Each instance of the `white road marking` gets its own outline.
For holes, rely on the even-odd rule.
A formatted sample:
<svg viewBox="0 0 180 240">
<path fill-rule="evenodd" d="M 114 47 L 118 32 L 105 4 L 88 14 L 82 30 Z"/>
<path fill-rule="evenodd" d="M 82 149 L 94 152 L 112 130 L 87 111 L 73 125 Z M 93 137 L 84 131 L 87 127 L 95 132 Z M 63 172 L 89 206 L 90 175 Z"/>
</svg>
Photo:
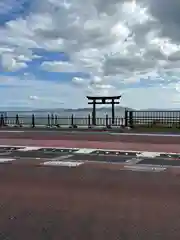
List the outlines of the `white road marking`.
<svg viewBox="0 0 180 240">
<path fill-rule="evenodd" d="M 35 150 L 36 150 L 44 148 L 50 149 L 54 148 L 55 149 L 64 149 L 75 150 L 77 154 L 79 150 L 84 149 L 80 152 L 84 153 L 88 153 L 86 152 L 90 153 L 94 151 L 98 151 L 111 152 L 123 152 L 128 153 L 126 152 L 135 153 L 144 153 L 144 151 L 142 151 L 136 150 L 138 151 L 132 150 L 115 149 L 103 149 L 99 148 L 95 149 L 87 148 L 69 148 L 61 146 L 62 147 L 56 147 L 38 146 L 30 147 L 23 145 L 0 145 L 0 148 L 6 147 L 10 147 L 12 148 L 17 147 L 15 148 L 20 148 L 22 149 L 18 149 L 18 151 L 23 149 L 22 148 L 28 149 Z M 157 154 L 170 154 L 168 155 L 175 154 L 180 154 L 180 152 L 150 152 L 151 154 L 155 153 L 155 154 L 159 153 Z M 29 151 L 31 150 L 27 150 Z"/>
<path fill-rule="evenodd" d="M 129 165 L 136 164 L 137 163 L 137 159 L 136 158 L 132 158 L 125 161 L 125 163 Z M 143 159 L 139 160 L 140 161 Z"/>
<path fill-rule="evenodd" d="M 124 166 L 124 170 L 125 169 L 133 171 L 154 171 L 157 172 L 164 171 L 168 168 L 160 167 L 146 166 Z"/>
<path fill-rule="evenodd" d="M 8 159 L 4 158 L 6 159 L 0 158 L 0 163 L 9 162 L 16 160 L 17 159 L 10 159 L 6 158 Z"/>
<path fill-rule="evenodd" d="M 74 153 L 76 153 L 89 154 L 97 150 L 98 149 L 92 149 L 84 148 L 80 148 L 79 150 Z"/>
<path fill-rule="evenodd" d="M 24 147 L 26 148 L 18 149 L 18 151 L 27 151 L 38 150 L 42 148 L 40 147 Z"/>
<path fill-rule="evenodd" d="M 51 166 L 63 166 L 72 167 L 76 167 L 81 165 L 85 163 L 81 162 L 68 162 L 62 161 L 64 162 L 60 161 L 47 161 L 49 162 L 45 162 L 40 165 Z"/>
<path fill-rule="evenodd" d="M 131 152 L 136 153 L 137 158 L 138 157 L 146 157 L 153 158 L 160 155 L 161 154 L 165 154 L 169 155 L 178 154 L 180 155 L 180 153 L 157 152 L 151 152 L 137 151 L 117 150 L 98 149 L 82 148 L 73 148 L 57 147 L 53 147 L 55 149 L 62 149 L 75 150 L 75 153 L 78 153 L 87 154 L 97 150 L 105 152 L 109 151 L 110 152 L 115 152 L 116 154 L 119 152 L 125 152 L 123 153 Z M 76 162 L 69 159 L 69 161 L 64 161 L 66 157 L 71 157 L 71 155 L 67 155 L 69 156 L 60 156 L 50 161 L 47 161 L 39 165 L 59 166 L 64 166 L 73 167 L 78 166 L 85 163 L 87 161 L 76 161 Z M 141 166 L 133 166 L 133 167 L 132 171 L 136 171 L 138 168 L 139 170 L 138 171 L 142 171 L 146 169 L 146 171 L 154 171 L 159 172 L 157 171 L 162 171 L 168 168 L 170 166 L 166 166 L 166 168 L 162 168 L 162 166 L 149 166 L 145 165 L 144 168 L 141 164 Z M 1 147 L 3 148 L 7 147 L 12 148 L 16 147 L 17 148 L 21 148 L 20 151 L 38 150 L 43 148 L 52 149 L 52 147 L 38 146 L 30 147 L 25 146 L 9 145 L 0 145 L 0 149 Z M 129 165 L 130 168 L 130 164 L 135 164 L 141 160 L 141 158 L 136 159 L 136 160 L 132 158 L 133 162 L 129 161 L 125 163 Z M 0 163 L 13 161 L 17 159 L 0 158 Z M 115 163 L 108 162 L 107 164 L 111 163 L 112 164 L 120 164 L 119 162 Z M 98 163 L 98 161 L 90 161 L 93 162 Z"/>
<path fill-rule="evenodd" d="M 161 155 L 160 154 L 159 152 L 140 152 L 142 153 L 137 153 L 136 156 L 139 157 L 147 157 L 154 158 Z"/>
</svg>

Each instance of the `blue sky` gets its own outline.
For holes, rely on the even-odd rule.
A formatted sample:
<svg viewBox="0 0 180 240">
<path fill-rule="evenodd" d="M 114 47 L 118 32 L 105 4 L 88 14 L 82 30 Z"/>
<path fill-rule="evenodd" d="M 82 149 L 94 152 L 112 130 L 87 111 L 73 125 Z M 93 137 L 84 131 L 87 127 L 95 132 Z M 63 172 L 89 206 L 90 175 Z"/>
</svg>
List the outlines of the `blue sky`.
<svg viewBox="0 0 180 240">
<path fill-rule="evenodd" d="M 178 41 L 174 41 L 171 34 L 164 36 L 160 33 L 167 27 L 160 22 L 160 13 L 156 16 L 151 10 L 152 0 L 147 1 L 147 5 L 123 1 L 115 1 L 87 0 L 86 9 L 82 0 L 61 1 L 57 0 L 1 0 L 0 5 L 0 107 L 54 108 L 52 107 L 74 108 L 87 107 L 86 95 L 115 95 L 123 94 L 121 105 L 136 108 L 180 108 L 179 64 L 180 50 Z"/>
</svg>

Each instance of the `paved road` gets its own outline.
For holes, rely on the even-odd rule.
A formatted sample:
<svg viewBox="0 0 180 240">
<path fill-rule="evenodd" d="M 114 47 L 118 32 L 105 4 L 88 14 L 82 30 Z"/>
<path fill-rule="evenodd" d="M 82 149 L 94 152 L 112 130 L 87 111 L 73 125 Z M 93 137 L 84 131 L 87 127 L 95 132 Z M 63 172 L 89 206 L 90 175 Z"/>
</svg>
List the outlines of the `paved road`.
<svg viewBox="0 0 180 240">
<path fill-rule="evenodd" d="M 1 178 L 0 185 L 0 239 L 37 240 L 51 239 L 56 240 L 62 239 L 71 240 L 73 235 L 73 240 L 118 240 L 116 239 L 137 240 L 143 239 L 150 240 L 159 240 L 180 239 L 180 224 L 179 220 L 180 212 L 180 193 L 179 189 L 180 184 L 179 175 L 171 174 L 165 171 L 157 173 L 153 172 L 147 172 L 119 171 L 117 168 L 113 170 L 88 165 L 84 165 L 76 168 L 52 167 L 37 167 L 17 164 L 17 165 L 0 164 L 0 174 Z"/>
<path fill-rule="evenodd" d="M 41 131 L 21 131 L 18 130 L 14 131 L 0 131 L 0 138 L 3 139 L 24 139 L 43 140 L 47 139 L 52 140 L 85 140 L 92 141 L 123 142 L 136 142 L 145 143 L 143 142 L 149 143 L 160 144 L 158 143 L 169 144 L 179 144 L 180 142 L 180 135 L 164 134 L 154 134 L 122 133 L 118 134 L 108 133 L 104 133 L 84 132 L 82 133 L 74 131 L 61 132 L 55 131 L 45 131 L 47 130 Z"/>
<path fill-rule="evenodd" d="M 123 151 L 113 151 L 94 149 L 87 149 L 57 148 L 35 147 L 28 147 L 0 146 L 0 164 L 17 165 L 22 164 L 20 165 L 51 166 L 69 166 L 73 167 L 82 166 L 90 163 L 97 164 L 113 164 L 117 165 L 121 164 L 121 167 L 128 166 L 136 166 L 136 170 L 144 170 L 149 171 L 158 170 L 152 167 L 163 167 L 164 169 L 158 169 L 161 170 L 165 170 L 169 167 L 180 167 L 180 154 L 160 153 L 151 152 Z M 146 168 L 142 168 L 145 166 L 146 164 Z M 135 169 L 134 167 L 130 170 Z"/>
<path fill-rule="evenodd" d="M 0 239 L 15 239 L 38 240 L 51 239 L 55 240 L 64 239 L 69 240 L 73 238 L 80 240 L 116 240 L 120 238 L 128 240 L 132 239 L 136 240 L 143 239 L 152 240 L 180 239 L 180 225 L 179 221 L 180 209 L 180 181 L 179 177 L 180 171 L 180 154 L 156 153 L 160 151 L 180 153 L 180 137 L 157 135 L 120 134 L 116 135 L 108 134 L 83 134 L 71 132 L 61 133 L 45 131 L 41 132 L 4 132 L 0 131 L 0 145 L 21 145 L 17 147 L 0 147 L 0 174 L 1 178 L 0 185 Z M 143 153 L 138 151 L 154 151 L 154 153 Z M 134 153 L 128 150 L 137 150 Z M 106 149 L 117 149 L 115 151 Z M 61 149 L 54 148 L 61 147 Z"/>
<path fill-rule="evenodd" d="M 0 145 L 16 145 L 37 146 L 56 147 L 79 148 L 95 148 L 104 149 L 127 150 L 143 151 L 168 152 L 180 152 L 180 137 L 163 136 L 135 135 L 121 135 L 99 134 L 83 134 L 65 133 L 61 134 L 56 132 L 39 132 L 41 133 L 35 132 L 0 132 Z"/>
<path fill-rule="evenodd" d="M 64 239 L 69 240 L 73 239 L 84 240 L 116 240 L 121 238 L 129 240 L 134 239 L 159 240 L 180 239 L 180 225 L 179 221 L 180 209 L 179 205 L 180 199 L 180 181 L 179 177 L 180 169 L 180 154 L 155 153 L 122 151 L 115 151 L 95 149 L 65 148 L 55 148 L 53 140 L 46 140 L 49 144 L 49 148 L 43 147 L 29 147 L 0 146 L 0 174 L 1 178 L 0 185 L 0 239 L 37 240 L 53 239 L 54 240 Z M 31 144 L 43 143 L 42 140 L 31 140 Z M 22 144 L 31 139 L 18 139 Z M 64 140 L 56 140 L 61 145 Z M 72 140 L 71 145 L 77 141 Z"/>
</svg>

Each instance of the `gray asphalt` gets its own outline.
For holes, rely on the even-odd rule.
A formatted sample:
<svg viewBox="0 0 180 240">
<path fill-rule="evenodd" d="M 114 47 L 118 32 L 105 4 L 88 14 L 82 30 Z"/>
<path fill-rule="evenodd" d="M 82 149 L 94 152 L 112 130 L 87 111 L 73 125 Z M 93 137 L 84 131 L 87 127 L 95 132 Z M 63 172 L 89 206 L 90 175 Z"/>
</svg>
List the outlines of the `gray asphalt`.
<svg viewBox="0 0 180 240">
<path fill-rule="evenodd" d="M 180 154 L 170 154 L 172 155 L 165 154 L 161 154 L 154 158 L 141 157 L 137 157 L 137 152 L 124 152 L 118 151 L 120 152 L 110 151 L 106 152 L 102 150 L 96 150 L 88 154 L 83 154 L 77 153 L 78 149 L 68 149 L 44 148 L 37 150 L 23 151 L 19 151 L 20 148 L 12 147 L 14 148 L 8 147 L 0 147 L 0 158 L 11 158 L 19 160 L 20 159 L 24 161 L 27 159 L 48 159 L 50 160 L 57 159 L 62 156 L 66 156 L 65 161 L 78 161 L 96 162 L 117 163 L 127 163 L 130 161 L 135 164 L 139 165 L 143 164 L 147 165 L 176 166 L 180 166 Z M 63 157 L 62 160 L 63 162 Z"/>
</svg>

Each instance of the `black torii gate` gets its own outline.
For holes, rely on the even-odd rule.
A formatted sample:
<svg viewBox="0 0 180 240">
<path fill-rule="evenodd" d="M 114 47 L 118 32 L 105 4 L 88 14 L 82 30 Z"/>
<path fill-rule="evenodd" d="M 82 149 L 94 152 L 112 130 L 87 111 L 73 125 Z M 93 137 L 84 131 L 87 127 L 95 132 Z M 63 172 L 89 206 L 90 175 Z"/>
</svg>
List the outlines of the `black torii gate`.
<svg viewBox="0 0 180 240">
<path fill-rule="evenodd" d="M 120 102 L 120 100 L 121 96 L 111 96 L 107 97 L 101 96 L 95 97 L 87 96 L 87 99 L 91 101 L 88 102 L 88 104 L 92 104 L 93 105 L 92 118 L 92 124 L 95 125 L 96 125 L 96 104 L 111 104 L 112 106 L 112 124 L 114 124 L 115 116 L 115 104 L 119 104 Z"/>
</svg>

